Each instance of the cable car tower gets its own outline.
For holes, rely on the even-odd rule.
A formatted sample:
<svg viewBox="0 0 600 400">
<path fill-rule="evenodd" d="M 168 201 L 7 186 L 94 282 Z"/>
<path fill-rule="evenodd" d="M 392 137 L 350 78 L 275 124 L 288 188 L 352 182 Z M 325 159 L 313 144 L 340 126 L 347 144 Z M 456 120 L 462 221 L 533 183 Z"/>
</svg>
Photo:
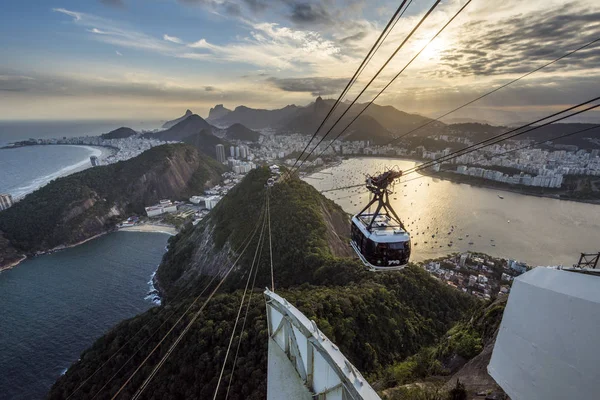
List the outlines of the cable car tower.
<svg viewBox="0 0 600 400">
<path fill-rule="evenodd" d="M 389 170 L 379 175 L 366 177 L 366 187 L 373 195 L 371 201 L 357 214 L 352 219 L 352 238 L 351 245 L 361 260 L 370 270 L 378 271 L 402 270 L 408 263 L 411 249 L 410 236 L 389 201 L 389 195 L 393 193 L 393 187 L 394 181 L 402 176 L 402 171 Z M 367 211 L 373 204 L 377 204 L 374 214 Z"/>
</svg>

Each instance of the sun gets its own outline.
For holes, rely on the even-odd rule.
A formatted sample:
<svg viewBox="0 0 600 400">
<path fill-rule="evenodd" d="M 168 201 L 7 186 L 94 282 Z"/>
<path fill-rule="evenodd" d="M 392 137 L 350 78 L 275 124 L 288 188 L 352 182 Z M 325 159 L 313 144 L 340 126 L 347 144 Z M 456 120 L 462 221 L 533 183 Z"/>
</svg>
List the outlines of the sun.
<svg viewBox="0 0 600 400">
<path fill-rule="evenodd" d="M 436 62 L 440 60 L 442 53 L 446 51 L 449 47 L 446 39 L 442 37 L 438 37 L 429 44 L 428 43 L 430 39 L 427 38 L 416 41 L 413 46 L 415 52 L 419 51 L 425 46 L 425 48 L 419 56 L 420 62 Z"/>
</svg>

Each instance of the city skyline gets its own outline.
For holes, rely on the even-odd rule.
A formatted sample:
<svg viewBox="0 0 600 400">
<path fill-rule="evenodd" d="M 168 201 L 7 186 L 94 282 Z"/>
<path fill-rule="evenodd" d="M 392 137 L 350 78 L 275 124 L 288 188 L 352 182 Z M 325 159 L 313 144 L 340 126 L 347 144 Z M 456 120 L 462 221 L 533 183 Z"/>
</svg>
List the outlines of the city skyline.
<svg viewBox="0 0 600 400">
<path fill-rule="evenodd" d="M 189 0 L 169 1 L 108 0 L 85 3 L 66 0 L 56 4 L 34 1 L 8 4 L 0 20 L 0 46 L 7 57 L 0 62 L 0 120 L 137 119 L 172 119 L 188 107 L 204 117 L 213 105 L 277 108 L 290 104 L 306 105 L 318 95 L 335 99 L 399 3 L 387 1 L 370 8 L 363 0 L 288 1 L 284 2 L 252 1 Z M 591 0 L 564 2 L 534 0 L 525 5 L 514 0 L 499 5 L 491 0 L 474 1 L 377 102 L 432 117 L 597 38 L 600 34 L 600 7 Z M 599 74 L 600 45 L 588 48 L 453 116 L 497 123 L 525 120 L 592 97 Z M 465 1 L 449 1 L 441 4 L 360 101 L 368 101 L 447 20 L 463 5 Z M 412 3 L 359 82 L 363 85 L 434 1 L 430 0 Z M 598 113 L 587 113 L 582 120 L 598 120 Z M 356 85 L 348 97 L 353 99 L 362 85 Z"/>
</svg>

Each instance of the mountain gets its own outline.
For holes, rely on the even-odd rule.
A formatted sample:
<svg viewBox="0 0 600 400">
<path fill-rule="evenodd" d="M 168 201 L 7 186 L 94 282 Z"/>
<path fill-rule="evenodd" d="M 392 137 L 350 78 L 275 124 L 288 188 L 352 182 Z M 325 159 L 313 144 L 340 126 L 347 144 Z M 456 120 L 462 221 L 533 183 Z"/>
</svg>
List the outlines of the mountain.
<svg viewBox="0 0 600 400">
<path fill-rule="evenodd" d="M 228 126 L 238 122 L 253 129 L 271 128 L 275 129 L 280 133 L 292 133 L 313 134 L 335 103 L 335 100 L 318 97 L 314 102 L 304 107 L 292 105 L 282 109 L 270 110 L 254 109 L 243 106 L 239 106 L 233 111 L 221 115 L 212 112 L 209 118 L 210 122 L 219 126 Z M 430 119 L 416 114 L 405 113 L 391 106 L 382 106 L 372 103 L 366 110 L 351 126 L 349 130 L 357 132 L 353 137 L 359 137 L 371 140 L 380 141 L 393 133 L 404 133 L 431 120 Z M 348 111 L 339 124 L 340 129 L 348 124 L 366 107 L 366 103 L 357 103 Z M 335 110 L 321 132 L 325 133 L 331 126 L 348 108 L 349 104 L 343 101 Z M 440 122 L 435 122 L 418 132 L 423 135 L 442 129 L 446 125 Z M 369 137 L 369 131 L 371 127 L 374 131 L 373 137 Z M 377 124 L 372 127 L 368 124 L 376 120 Z M 332 132 L 337 135 L 337 129 Z"/>
<path fill-rule="evenodd" d="M 122 127 L 101 135 L 102 140 L 103 139 L 119 139 L 126 138 L 128 137 L 137 135 L 137 132 L 130 128 L 126 127 Z"/>
<path fill-rule="evenodd" d="M 344 135 L 344 140 L 351 141 L 369 140 L 373 143 L 378 144 L 385 144 L 391 140 L 392 140 L 392 133 L 381 125 L 376 119 L 368 115 L 366 115 L 358 118 L 346 131 Z"/>
<path fill-rule="evenodd" d="M 216 159 L 216 146 L 219 144 L 223 144 L 227 149 L 230 145 L 230 143 L 212 134 L 211 130 L 204 129 L 199 132 L 184 138 L 182 141 L 193 146 L 197 149 L 202 153 Z"/>
<path fill-rule="evenodd" d="M 174 125 L 170 128 L 163 131 L 144 134 L 145 136 L 165 141 L 180 141 L 189 136 L 205 129 L 207 129 L 212 132 L 215 128 L 205 120 L 196 114 L 192 114 Z"/>
<path fill-rule="evenodd" d="M 211 124 L 221 127 L 227 127 L 239 123 L 251 129 L 275 128 L 282 125 L 288 119 L 294 115 L 300 108 L 294 105 L 289 105 L 283 108 L 274 110 L 256 109 L 250 108 L 243 106 L 238 106 L 232 111 L 218 118 L 210 119 Z"/>
<path fill-rule="evenodd" d="M 308 184 L 294 177 L 269 188 L 274 279 L 277 292 L 297 307 L 327 335 L 365 376 L 377 376 L 390 366 L 434 343 L 457 321 L 466 315 L 475 300 L 428 276 L 423 269 L 413 266 L 396 273 L 370 273 L 353 256 L 347 242 L 349 231 L 348 216 L 334 203 L 324 197 Z M 209 302 L 147 388 L 142 398 L 212 398 L 242 295 L 245 279 L 249 273 L 259 236 L 252 237 L 253 228 L 258 226 L 266 195 L 265 182 L 271 176 L 267 168 L 252 171 L 211 210 L 210 214 L 195 226 L 187 225 L 180 234 L 170 239 L 167 251 L 157 273 L 158 283 L 164 300 L 163 305 L 122 323 L 97 340 L 55 384 L 49 394 L 48 399 L 64 399 L 81 385 L 76 395 L 81 398 L 90 398 L 100 392 L 98 399 L 110 398 L 148 355 L 187 307 L 196 312 L 205 298 L 193 305 L 193 299 L 216 277 L 222 277 L 237 257 L 241 257 L 216 296 Z M 268 339 L 264 300 L 260 293 L 266 285 L 271 286 L 270 253 L 266 247 L 257 256 L 258 268 L 244 332 L 236 337 L 240 340 L 237 367 L 231 380 L 231 362 L 226 365 L 224 376 L 230 386 L 229 397 L 233 399 L 266 399 Z M 143 373 L 135 377 L 122 394 L 123 398 L 130 398 L 167 348 L 149 357 Z M 169 344 L 182 331 L 184 323 L 174 328 Z M 248 251 L 241 252 L 246 239 L 251 239 Z"/>
<path fill-rule="evenodd" d="M 524 136 L 536 141 L 540 141 L 565 134 L 582 130 L 589 129 L 585 132 L 557 140 L 551 141 L 555 144 L 576 146 L 582 149 L 600 149 L 600 128 L 598 124 L 582 123 L 557 123 L 555 124 L 548 125 L 527 133 Z"/>
<path fill-rule="evenodd" d="M 231 112 L 232 111 L 228 109 L 223 106 L 223 104 L 219 104 L 209 110 L 209 114 L 207 120 L 211 121 L 216 120 L 225 116 Z"/>
<path fill-rule="evenodd" d="M 173 120 L 168 121 L 163 124 L 162 128 L 164 129 L 168 129 L 174 126 L 180 122 L 184 120 L 190 116 L 194 114 L 188 109 L 183 116 L 180 117 Z"/>
<path fill-rule="evenodd" d="M 257 142 L 261 135 L 260 133 L 250 129 L 239 123 L 236 123 L 225 129 L 225 137 L 232 140 L 240 140 Z"/>
<path fill-rule="evenodd" d="M 152 205 L 164 198 L 180 200 L 203 191 L 205 185 L 218 183 L 224 167 L 187 144 L 175 144 L 155 147 L 130 160 L 89 169 L 55 180 L 30 194 L 10 208 L 0 213 L 0 230 L 8 241 L 0 253 L 9 252 L 8 247 L 12 247 L 22 254 L 31 254 L 59 247 L 75 244 L 112 229 L 117 221 L 133 214 L 144 215 L 144 206 Z"/>
</svg>

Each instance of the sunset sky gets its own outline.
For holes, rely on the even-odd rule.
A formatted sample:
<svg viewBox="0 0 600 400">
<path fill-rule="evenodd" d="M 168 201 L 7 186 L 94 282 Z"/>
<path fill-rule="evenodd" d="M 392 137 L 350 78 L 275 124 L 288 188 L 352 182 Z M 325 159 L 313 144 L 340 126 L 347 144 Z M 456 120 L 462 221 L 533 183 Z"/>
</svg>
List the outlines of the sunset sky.
<svg viewBox="0 0 600 400">
<path fill-rule="evenodd" d="M 336 98 L 400 2 L 356 0 L 115 0 L 92 1 L 58 0 L 23 0 L 3 3 L 0 14 L 0 120 L 143 119 L 155 120 L 176 118 L 188 108 L 205 117 L 210 107 L 222 103 L 230 109 L 243 104 L 252 107 L 270 108 L 308 104 L 317 96 Z M 377 102 L 392 105 L 404 111 L 436 116 L 600 36 L 600 3 L 596 0 L 563 1 L 535 0 L 473 0 L 469 6 Z M 600 95 L 600 42 L 499 92 L 448 118 L 461 117 L 500 123 L 523 121 Z M 443 1 L 360 101 L 368 101 L 466 1 Z M 414 0 L 348 98 L 352 98 L 435 1 Z M 600 120 L 599 114 L 589 114 L 584 120 Z"/>
</svg>

